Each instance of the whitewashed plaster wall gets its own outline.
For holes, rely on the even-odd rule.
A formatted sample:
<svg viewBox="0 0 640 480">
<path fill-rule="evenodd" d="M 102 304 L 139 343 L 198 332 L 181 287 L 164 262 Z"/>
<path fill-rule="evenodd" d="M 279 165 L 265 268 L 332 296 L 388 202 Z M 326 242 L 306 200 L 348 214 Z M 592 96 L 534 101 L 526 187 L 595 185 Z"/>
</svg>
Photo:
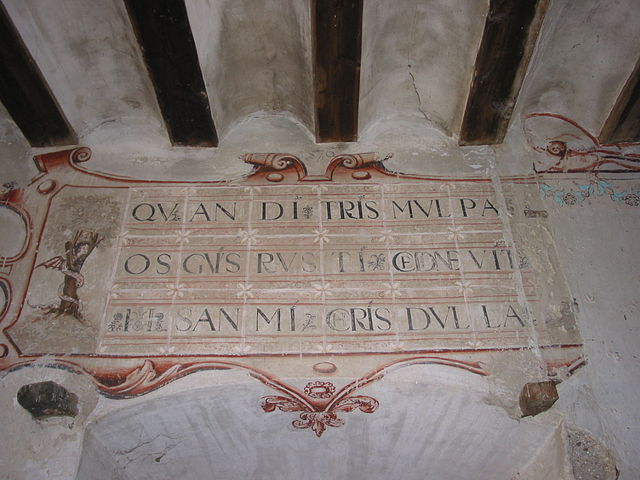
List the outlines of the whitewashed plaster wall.
<svg viewBox="0 0 640 480">
<path fill-rule="evenodd" d="M 570 465 L 564 453 L 566 440 L 563 416 L 552 412 L 529 419 L 519 420 L 509 417 L 501 407 L 492 405 L 490 389 L 486 381 L 472 374 L 439 366 L 414 366 L 403 369 L 375 384 L 366 392 L 381 400 L 381 409 L 374 415 L 350 415 L 344 428 L 328 430 L 320 440 L 310 432 L 295 430 L 289 423 L 294 417 L 282 413 L 266 414 L 259 408 L 259 398 L 270 390 L 236 372 L 201 372 L 179 380 L 142 398 L 123 400 L 99 398 L 87 377 L 47 368 L 42 365 L 10 373 L 1 381 L 0 406 L 12 416 L 9 428 L 15 439 L 3 449 L 3 478 L 36 480 L 55 479 L 169 479 L 178 476 L 186 480 L 206 478 L 213 474 L 217 478 L 310 478 L 408 478 L 439 480 L 493 479 L 554 480 L 572 480 Z M 15 392 L 23 383 L 54 379 L 79 395 L 80 414 L 74 419 L 62 417 L 35 422 L 15 401 Z"/>
<path fill-rule="evenodd" d="M 556 245 L 563 269 L 579 308 L 577 318 L 584 341 L 588 366 L 559 386 L 560 398 L 557 408 L 565 413 L 569 421 L 593 432 L 609 446 L 618 458 L 621 479 L 632 479 L 640 476 L 640 409 L 638 404 L 640 379 L 640 317 L 637 304 L 639 251 L 635 238 L 638 234 L 638 210 L 606 198 L 602 201 L 591 199 L 574 207 L 560 207 L 549 200 L 549 208 Z M 551 3 L 546 16 L 505 144 L 497 148 L 498 168 L 506 175 L 530 169 L 535 154 L 521 144 L 523 114 L 537 112 L 551 112 L 565 115 L 575 120 L 593 134 L 597 135 L 638 57 L 640 11 L 636 2 L 623 0 L 611 2 L 588 1 L 584 2 L 556 1 Z"/>
<path fill-rule="evenodd" d="M 359 124 L 361 132 L 366 132 L 375 122 L 386 121 L 391 123 L 399 117 L 409 117 L 413 123 L 420 125 L 426 130 L 435 128 L 445 135 L 456 137 L 459 131 L 476 54 L 479 46 L 488 5 L 487 1 L 443 1 L 418 2 L 407 0 L 391 2 L 376 0 L 364 3 L 363 20 L 363 35 Z"/>
<path fill-rule="evenodd" d="M 0 103 L 0 156 L 2 160 L 0 162 L 0 185 L 7 183 L 14 182 L 18 185 L 26 185 L 30 179 L 36 172 L 35 165 L 30 161 L 31 152 L 31 148 L 19 129 L 9 115 L 4 106 Z"/>
<path fill-rule="evenodd" d="M 70 0 L 47 2 L 48 8 L 43 8 L 44 2 L 37 0 L 18 1 L 8 0 L 3 2 L 23 40 L 41 71 L 80 141 L 91 144 L 100 142 L 111 143 L 129 138 L 148 138 L 158 144 L 168 146 L 169 142 L 149 78 L 123 3 L 116 0 L 89 2 Z"/>
<path fill-rule="evenodd" d="M 286 112 L 307 128 L 310 132 L 314 131 L 313 105 L 309 101 L 314 95 L 311 67 L 311 56 L 310 11 L 305 3 L 295 0 L 271 0 L 256 2 L 249 0 L 188 0 L 186 4 L 190 22 L 218 133 L 222 143 L 233 125 L 251 113 L 263 111 L 269 113 Z"/>
<path fill-rule="evenodd" d="M 593 135 L 598 136 L 620 92 L 639 58 L 640 33 L 637 28 L 640 18 L 640 10 L 635 0 L 600 1 L 596 0 L 574 1 L 561 0 L 550 2 L 527 73 L 512 115 L 509 129 L 504 143 L 497 148 L 498 162 L 501 174 L 516 175 L 530 170 L 534 159 L 531 149 L 521 149 L 525 115 L 533 113 L 552 113 L 565 116 L 579 124 Z"/>
<path fill-rule="evenodd" d="M 599 133 L 622 87 L 629 76 L 639 56 L 640 33 L 637 27 L 640 17 L 638 3 L 634 0 L 623 0 L 607 1 L 591 0 L 571 1 L 564 0 L 551 2 L 540 32 L 536 49 L 514 112 L 514 118 L 533 112 L 551 112 L 568 116 L 596 135 Z"/>
<path fill-rule="evenodd" d="M 640 310 L 638 305 L 640 248 L 636 240 L 639 232 L 640 212 L 636 208 L 606 200 L 600 202 L 595 200 L 574 208 L 550 206 L 554 237 L 563 268 L 579 308 L 577 317 L 583 338 L 588 365 L 559 387 L 560 398 L 558 408 L 567 414 L 567 420 L 594 433 L 610 447 L 620 462 L 621 479 L 632 479 L 640 476 L 640 401 Z"/>
<path fill-rule="evenodd" d="M 91 428 L 85 443 L 85 455 L 80 466 L 78 480 L 118 478 L 164 480 L 178 476 L 186 480 L 206 478 L 212 473 L 218 478 L 306 479 L 347 478 L 445 479 L 450 480 L 510 478 L 526 474 L 527 465 L 555 434 L 562 421 L 557 417 L 519 421 L 509 418 L 500 408 L 486 404 L 487 384 L 474 378 L 472 374 L 451 372 L 445 367 L 417 365 L 373 386 L 368 392 L 379 398 L 383 407 L 375 418 L 362 415 L 348 418 L 349 430 L 327 431 L 320 440 L 309 433 L 283 427 L 281 416 L 265 417 L 257 401 L 264 389 L 255 384 L 204 388 L 162 397 L 121 410 L 97 420 Z M 567 478 L 567 465 L 562 460 L 547 463 L 552 479 Z M 111 459 L 111 468 L 100 470 L 96 468 L 96 457 Z"/>
</svg>

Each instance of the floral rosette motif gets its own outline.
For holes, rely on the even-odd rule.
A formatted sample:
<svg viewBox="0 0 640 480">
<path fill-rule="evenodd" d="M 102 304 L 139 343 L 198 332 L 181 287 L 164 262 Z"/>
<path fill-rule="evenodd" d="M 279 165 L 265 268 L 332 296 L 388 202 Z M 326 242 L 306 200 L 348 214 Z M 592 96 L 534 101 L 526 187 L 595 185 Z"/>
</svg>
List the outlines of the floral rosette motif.
<svg viewBox="0 0 640 480">
<path fill-rule="evenodd" d="M 318 381 L 314 382 L 310 382 L 305 386 L 304 391 L 309 397 L 314 398 L 325 399 L 331 397 L 335 391 L 335 386 L 330 382 L 325 382 Z"/>
</svg>

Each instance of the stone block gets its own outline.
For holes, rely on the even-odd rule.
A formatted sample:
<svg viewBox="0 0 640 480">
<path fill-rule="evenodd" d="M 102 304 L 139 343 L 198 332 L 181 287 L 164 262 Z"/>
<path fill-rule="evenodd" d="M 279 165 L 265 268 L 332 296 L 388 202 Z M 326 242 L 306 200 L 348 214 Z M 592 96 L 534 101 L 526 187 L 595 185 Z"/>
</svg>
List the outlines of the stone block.
<svg viewBox="0 0 640 480">
<path fill-rule="evenodd" d="M 552 407 L 554 403 L 559 399 L 555 383 L 551 381 L 543 381 L 541 382 L 529 383 L 525 384 L 520 394 L 519 403 L 523 417 L 536 415 L 545 411 Z"/>
<path fill-rule="evenodd" d="M 36 419 L 41 419 L 56 416 L 68 416 L 75 417 L 78 413 L 78 398 L 76 394 L 70 392 L 60 385 L 51 381 L 23 385 L 19 390 L 17 396 L 18 403 L 29 412 Z"/>
</svg>

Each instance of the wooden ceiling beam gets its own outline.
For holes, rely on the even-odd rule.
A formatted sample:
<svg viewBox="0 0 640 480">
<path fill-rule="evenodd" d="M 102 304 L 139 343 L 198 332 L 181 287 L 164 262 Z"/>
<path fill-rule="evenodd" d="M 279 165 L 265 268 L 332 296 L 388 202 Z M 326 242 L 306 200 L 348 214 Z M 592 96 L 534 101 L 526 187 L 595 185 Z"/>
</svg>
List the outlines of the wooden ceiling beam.
<svg viewBox="0 0 640 480">
<path fill-rule="evenodd" d="M 624 86 L 600 133 L 599 140 L 601 144 L 628 142 L 636 142 L 640 141 L 640 60 L 639 58 L 633 71 Z"/>
<path fill-rule="evenodd" d="M 33 147 L 45 147 L 77 144 L 77 138 L 46 82 L 4 7 L 0 3 L 0 99 L 28 142 Z"/>
<path fill-rule="evenodd" d="M 336 142 L 352 142 L 357 141 L 362 27 L 362 14 L 363 4 L 362 0 L 312 0 L 312 30 L 315 100 L 315 116 L 316 138 L 317 143 Z"/>
<path fill-rule="evenodd" d="M 464 115 L 460 136 L 460 145 L 486 145 L 502 143 L 531 57 L 549 0 L 490 0 L 489 11 L 486 20 L 482 39 L 476 60 L 472 81 Z"/>
<path fill-rule="evenodd" d="M 156 94 L 159 106 L 172 144 L 184 146 L 218 147 L 218 137 L 211 114 L 208 97 L 197 54 L 196 48 L 188 18 L 184 0 L 124 0 L 145 60 Z"/>
</svg>

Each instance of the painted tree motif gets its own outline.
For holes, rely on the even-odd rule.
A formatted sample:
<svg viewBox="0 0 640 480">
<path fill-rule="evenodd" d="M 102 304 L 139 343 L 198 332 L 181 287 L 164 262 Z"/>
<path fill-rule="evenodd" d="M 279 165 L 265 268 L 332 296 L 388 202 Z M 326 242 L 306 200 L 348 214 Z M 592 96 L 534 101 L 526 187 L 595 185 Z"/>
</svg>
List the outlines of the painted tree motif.
<svg viewBox="0 0 640 480">
<path fill-rule="evenodd" d="M 53 314 L 57 317 L 64 314 L 71 315 L 82 323 L 86 323 L 81 312 L 81 303 L 78 294 L 78 289 L 84 285 L 84 277 L 80 272 L 86 260 L 102 239 L 97 233 L 77 229 L 71 241 L 65 242 L 65 256 L 56 256 L 40 264 L 36 268 L 41 267 L 59 269 L 65 276 L 59 296 L 60 302 L 38 307 L 46 314 Z"/>
</svg>

